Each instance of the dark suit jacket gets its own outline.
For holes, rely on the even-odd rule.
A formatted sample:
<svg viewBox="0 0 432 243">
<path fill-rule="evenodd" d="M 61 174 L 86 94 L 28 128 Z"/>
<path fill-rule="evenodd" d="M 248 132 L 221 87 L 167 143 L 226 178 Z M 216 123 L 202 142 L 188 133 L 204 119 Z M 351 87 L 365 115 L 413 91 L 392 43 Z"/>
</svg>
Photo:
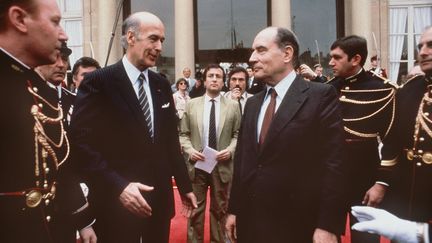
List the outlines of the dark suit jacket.
<svg viewBox="0 0 432 243">
<path fill-rule="evenodd" d="M 276 113 L 264 143 L 260 148 L 257 143 L 257 122 L 262 103 L 265 96 L 264 91 L 248 99 L 245 109 L 235 157 L 233 185 L 229 207 L 229 212 L 237 216 L 238 235 L 240 242 L 311 242 L 313 231 L 316 227 L 340 234 L 343 230 L 345 206 L 344 193 L 344 173 L 345 169 L 341 160 L 341 151 L 343 131 L 339 103 L 334 88 L 328 85 L 308 82 L 297 76 L 289 89 Z"/>
<path fill-rule="evenodd" d="M 193 191 L 188 178 L 187 170 L 181 155 L 179 141 L 177 134 L 177 120 L 172 95 L 168 81 L 156 73 L 149 71 L 149 80 L 154 112 L 154 143 L 152 143 L 138 100 L 121 61 L 115 64 L 94 72 L 86 76 L 80 87 L 75 101 L 71 124 L 74 161 L 87 177 L 97 213 L 101 213 L 118 202 L 118 198 L 121 193 L 130 182 L 138 182 L 156 187 L 153 192 L 143 195 L 153 209 L 153 213 L 168 218 L 174 216 L 174 200 L 171 179 L 174 175 L 181 194 Z"/>
</svg>

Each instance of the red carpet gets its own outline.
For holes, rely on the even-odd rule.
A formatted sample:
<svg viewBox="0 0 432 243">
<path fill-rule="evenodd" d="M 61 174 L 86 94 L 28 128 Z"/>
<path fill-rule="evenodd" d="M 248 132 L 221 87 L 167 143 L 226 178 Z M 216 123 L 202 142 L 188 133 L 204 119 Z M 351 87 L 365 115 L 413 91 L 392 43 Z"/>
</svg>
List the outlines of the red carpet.
<svg viewBox="0 0 432 243">
<path fill-rule="evenodd" d="M 185 243 L 187 238 L 187 219 L 181 215 L 181 200 L 177 189 L 174 190 L 176 205 L 175 204 L 176 212 L 176 216 L 172 219 L 171 224 L 170 243 Z M 206 213 L 205 236 L 205 243 L 209 243 L 209 214 L 207 208 Z M 350 243 L 350 236 L 349 227 L 347 227 L 346 236 L 342 236 L 342 243 Z M 390 243 L 390 241 L 382 238 L 380 243 Z M 209 198 L 206 199 L 209 200 Z"/>
</svg>

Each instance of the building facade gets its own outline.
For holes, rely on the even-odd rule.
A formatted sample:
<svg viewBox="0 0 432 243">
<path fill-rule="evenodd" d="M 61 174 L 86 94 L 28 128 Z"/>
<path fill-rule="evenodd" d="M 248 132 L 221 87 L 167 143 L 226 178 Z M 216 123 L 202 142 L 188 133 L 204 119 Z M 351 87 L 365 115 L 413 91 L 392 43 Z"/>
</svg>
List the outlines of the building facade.
<svg viewBox="0 0 432 243">
<path fill-rule="evenodd" d="M 402 80 L 415 63 L 417 41 L 424 27 L 432 24 L 432 0 L 221 0 L 72 0 L 58 0 L 64 16 L 63 25 L 70 38 L 68 44 L 73 50 L 71 63 L 81 56 L 92 56 L 102 64 L 110 64 L 121 58 L 123 51 L 120 45 L 121 28 L 122 20 L 131 13 L 138 11 L 150 11 L 159 16 L 166 25 L 166 39 L 163 52 L 156 69 L 166 74 L 172 83 L 180 76 L 184 67 L 198 70 L 210 62 L 222 63 L 228 65 L 234 63 L 247 63 L 253 38 L 259 30 L 267 26 L 281 26 L 291 28 L 296 34 L 300 43 L 300 62 L 312 65 L 320 62 L 324 67 L 326 75 L 331 76 L 331 71 L 328 67 L 330 45 L 336 38 L 352 34 L 363 36 L 368 40 L 369 56 L 377 55 L 380 59 L 380 66 L 388 70 L 389 78 L 394 82 Z M 365 68 L 369 67 L 368 61 Z M 119 20 L 116 24 L 117 15 Z"/>
</svg>

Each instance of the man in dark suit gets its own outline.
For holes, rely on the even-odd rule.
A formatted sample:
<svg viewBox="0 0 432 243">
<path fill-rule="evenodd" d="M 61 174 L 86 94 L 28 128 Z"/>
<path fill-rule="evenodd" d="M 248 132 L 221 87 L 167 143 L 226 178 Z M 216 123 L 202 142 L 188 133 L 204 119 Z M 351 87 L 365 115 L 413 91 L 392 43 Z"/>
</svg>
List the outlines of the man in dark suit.
<svg viewBox="0 0 432 243">
<path fill-rule="evenodd" d="M 341 152 L 343 131 L 338 99 L 334 88 L 325 84 L 308 82 L 295 74 L 294 66 L 298 58 L 298 43 L 294 34 L 286 28 L 269 27 L 257 34 L 252 46 L 254 51 L 250 58 L 254 68 L 255 76 L 266 83 L 266 90 L 251 97 L 246 104 L 235 156 L 233 183 L 229 205 L 229 215 L 227 219 L 226 229 L 231 241 L 235 241 L 237 236 L 238 242 L 296 242 L 338 242 L 337 235 L 343 232 L 345 219 L 344 214 L 346 207 L 344 192 L 345 170 L 341 157 Z"/>
<path fill-rule="evenodd" d="M 76 99 L 71 125 L 74 161 L 86 176 L 96 217 L 95 231 L 102 242 L 149 242 L 153 243 L 168 242 L 170 225 L 170 220 L 174 214 L 174 200 L 171 180 L 174 175 L 185 206 L 189 210 L 196 206 L 196 199 L 193 193 L 185 164 L 182 158 L 177 131 L 177 119 L 169 82 L 147 68 L 154 66 L 162 48 L 162 44 L 165 38 L 164 25 L 158 17 L 148 12 L 139 12 L 130 16 L 124 21 L 122 43 L 126 51 L 125 57 L 115 64 L 88 74 L 81 83 Z"/>
<path fill-rule="evenodd" d="M 265 87 L 265 83 L 259 80 L 255 79 L 253 67 L 249 67 L 246 69 L 249 75 L 248 83 L 247 88 L 247 92 L 250 94 L 255 94 L 261 92 Z"/>
<path fill-rule="evenodd" d="M 4 91 L 0 97 L 0 101 L 4 108 L 4 115 L 0 122 L 2 129 L 2 143 L 0 150 L 0 242 L 16 243 L 21 242 L 51 243 L 56 242 L 76 242 L 76 229 L 79 229 L 84 241 L 88 242 L 95 237 L 93 230 L 89 226 L 93 220 L 88 215 L 88 205 L 78 184 L 73 181 L 75 175 L 70 168 L 68 153 L 69 146 L 66 132 L 62 123 L 62 111 L 58 104 L 56 92 L 48 87 L 45 82 L 32 70 L 36 66 L 54 63 L 59 55 L 62 42 L 67 41 L 67 36 L 59 24 L 61 13 L 55 0 L 36 0 L 18 1 L 11 0 L 0 3 L 0 78 Z"/>
</svg>

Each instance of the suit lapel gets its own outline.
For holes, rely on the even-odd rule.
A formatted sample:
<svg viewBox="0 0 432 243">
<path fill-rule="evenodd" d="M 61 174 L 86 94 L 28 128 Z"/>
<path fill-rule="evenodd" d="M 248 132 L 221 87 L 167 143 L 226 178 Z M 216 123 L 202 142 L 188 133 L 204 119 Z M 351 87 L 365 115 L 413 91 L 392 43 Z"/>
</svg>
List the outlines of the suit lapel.
<svg viewBox="0 0 432 243">
<path fill-rule="evenodd" d="M 220 116 L 219 123 L 217 131 L 217 140 L 219 144 L 220 137 L 223 129 L 225 120 L 227 111 L 227 104 L 225 98 L 222 96 L 221 95 L 220 102 L 220 110 L 219 114 Z"/>
<path fill-rule="evenodd" d="M 264 143 L 261 150 L 263 150 L 275 139 L 285 125 L 290 122 L 306 100 L 308 96 L 304 93 L 309 87 L 308 83 L 304 82 L 298 75 L 288 90 L 279 107 L 271 124 Z"/>
<path fill-rule="evenodd" d="M 263 90 L 265 91 L 259 92 L 246 102 L 250 102 L 250 109 L 253 113 L 252 116 L 252 120 L 249 120 L 253 123 L 251 125 L 252 129 L 253 137 L 253 142 L 255 150 L 255 151 L 259 151 L 258 136 L 257 132 L 258 130 L 258 120 L 260 112 L 261 107 L 264 101 L 264 98 L 266 93 L 266 89 Z"/>
<path fill-rule="evenodd" d="M 159 132 L 160 132 L 162 128 L 158 127 L 163 123 L 160 119 L 162 106 L 167 104 L 162 104 L 163 100 L 162 95 L 162 91 L 160 85 L 161 80 L 159 78 L 157 74 L 152 72 L 153 71 L 148 70 L 148 79 L 150 90 L 153 108 L 153 118 L 154 136 L 154 140 L 157 141 L 159 136 Z"/>
<path fill-rule="evenodd" d="M 198 99 L 200 99 L 200 102 L 197 102 L 196 113 L 197 114 L 196 121 L 196 125 L 197 123 L 199 133 L 200 141 L 202 141 L 203 137 L 203 126 L 204 128 L 203 121 L 204 102 L 205 102 L 204 96 L 202 96 Z"/>
<path fill-rule="evenodd" d="M 141 110 L 138 99 L 131 83 L 123 65 L 121 61 L 120 61 L 115 64 L 117 70 L 118 68 L 119 72 L 116 72 L 116 79 L 115 84 L 117 85 L 119 92 L 121 96 L 129 107 L 131 109 L 132 113 L 136 119 L 140 122 L 144 124 L 145 122 L 144 117 Z"/>
</svg>

